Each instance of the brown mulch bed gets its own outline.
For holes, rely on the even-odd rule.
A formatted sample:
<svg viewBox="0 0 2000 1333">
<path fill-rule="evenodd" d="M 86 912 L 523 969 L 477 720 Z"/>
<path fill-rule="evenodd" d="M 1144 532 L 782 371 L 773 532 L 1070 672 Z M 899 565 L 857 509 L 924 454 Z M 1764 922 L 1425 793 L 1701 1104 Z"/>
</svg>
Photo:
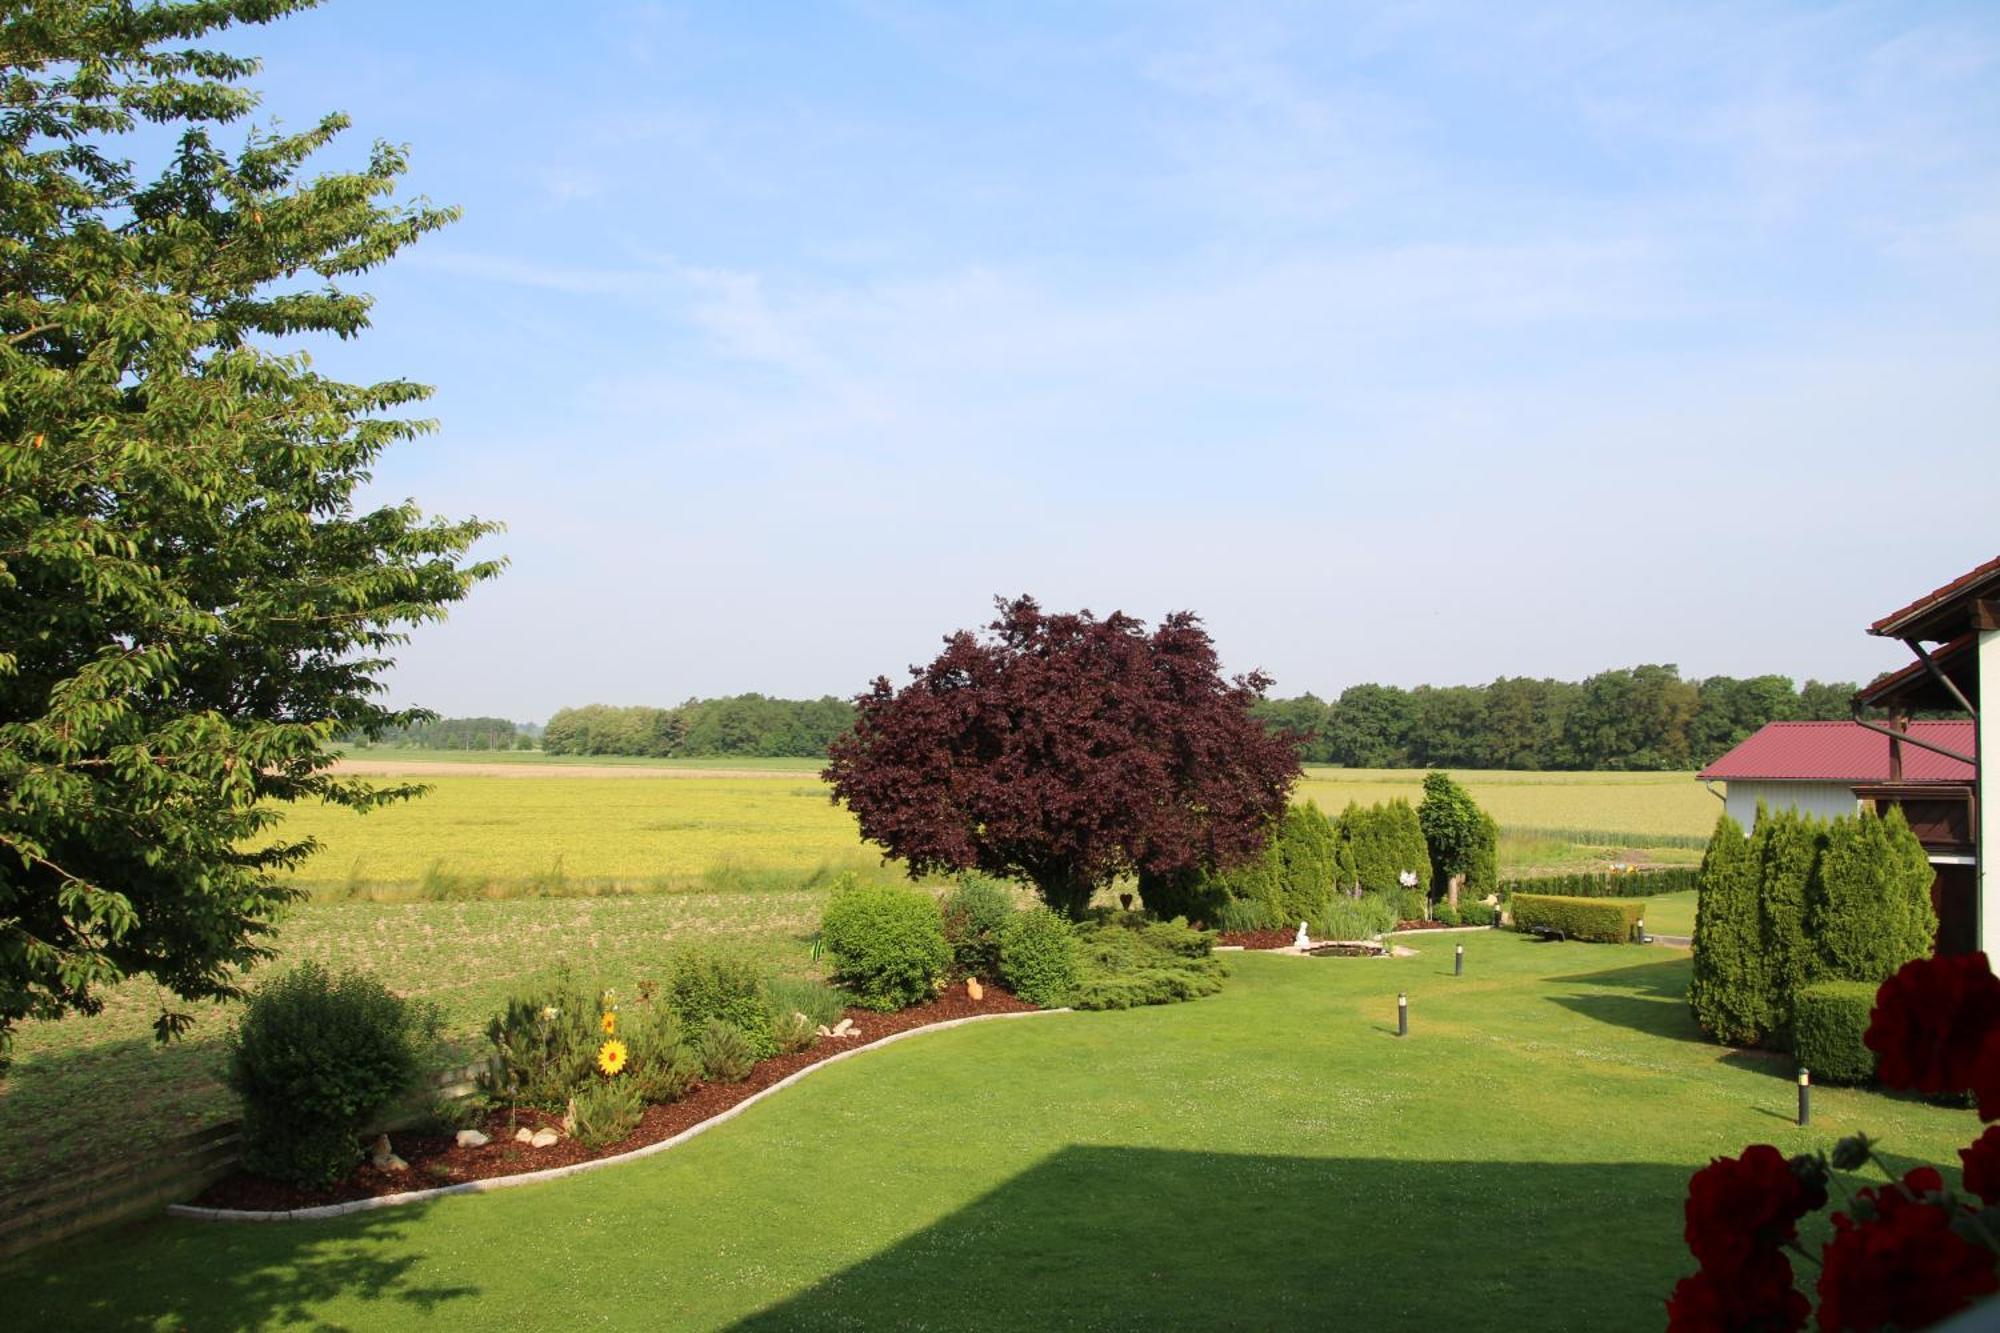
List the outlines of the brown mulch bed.
<svg viewBox="0 0 2000 1333">
<path fill-rule="evenodd" d="M 1441 922 L 1429 920 L 1409 920 L 1398 922 L 1395 928 L 1396 932 L 1405 932 L 1446 929 L 1454 928 Z"/>
<path fill-rule="evenodd" d="M 1216 943 L 1227 946 L 1236 946 L 1251 950 L 1272 949 L 1290 947 L 1295 941 L 1297 932 L 1278 929 L 1264 929 L 1260 930 L 1226 931 L 1218 934 Z"/>
<path fill-rule="evenodd" d="M 384 1171 L 364 1162 L 348 1179 L 328 1189 L 302 1189 L 238 1171 L 212 1185 L 192 1202 L 203 1207 L 257 1211 L 284 1211 L 543 1170 L 616 1155 L 667 1139 L 716 1115 L 794 1073 L 844 1051 L 863 1048 L 893 1034 L 978 1015 L 1032 1011 L 1037 1007 L 990 983 L 979 1002 L 970 1001 L 962 986 L 954 986 L 935 1001 L 893 1013 L 848 1009 L 860 1039 L 823 1038 L 810 1049 L 761 1060 L 741 1083 L 700 1083 L 681 1101 L 647 1107 L 639 1127 L 620 1142 L 592 1150 L 567 1137 L 540 1150 L 514 1140 L 516 1129 L 560 1128 L 561 1115 L 529 1109 L 495 1111 L 475 1126 L 492 1140 L 476 1149 L 456 1146 L 455 1135 L 391 1133 L 393 1150 L 409 1164 L 405 1171 Z"/>
</svg>

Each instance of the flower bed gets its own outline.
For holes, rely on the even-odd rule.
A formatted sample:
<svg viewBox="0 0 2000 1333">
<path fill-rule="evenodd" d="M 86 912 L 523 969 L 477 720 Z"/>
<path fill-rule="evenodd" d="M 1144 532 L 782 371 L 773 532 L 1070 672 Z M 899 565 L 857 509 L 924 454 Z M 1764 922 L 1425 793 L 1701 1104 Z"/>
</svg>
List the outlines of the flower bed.
<svg viewBox="0 0 2000 1333">
<path fill-rule="evenodd" d="M 1217 944 L 1230 947 L 1238 947 L 1248 950 L 1265 950 L 1291 947 L 1296 941 L 1296 932 L 1279 929 L 1261 929 L 1256 930 L 1226 931 L 1219 933 L 1216 939 Z"/>
<path fill-rule="evenodd" d="M 1397 921 L 1394 932 L 1401 933 L 1432 930 L 1462 929 L 1443 922 L 1421 919 Z"/>
<path fill-rule="evenodd" d="M 977 1003 L 959 986 L 932 1001 L 889 1014 L 854 1008 L 846 1012 L 861 1035 L 860 1040 L 823 1039 L 809 1049 L 759 1060 L 745 1079 L 737 1082 L 702 1082 L 676 1102 L 648 1106 L 638 1127 L 623 1139 L 593 1150 L 566 1136 L 539 1150 L 513 1139 L 517 1128 L 558 1128 L 561 1116 L 536 1110 L 496 1110 L 476 1126 L 492 1140 L 478 1147 L 458 1147 L 454 1135 L 395 1134 L 392 1145 L 408 1167 L 392 1171 L 364 1163 L 337 1185 L 322 1190 L 295 1187 L 238 1171 L 211 1186 L 192 1202 L 201 1207 L 251 1211 L 281 1211 L 344 1202 L 549 1169 L 622 1154 L 672 1137 L 721 1113 L 800 1070 L 847 1051 L 863 1048 L 893 1034 L 969 1017 L 1034 1011 L 1037 1007 L 990 983 Z"/>
</svg>

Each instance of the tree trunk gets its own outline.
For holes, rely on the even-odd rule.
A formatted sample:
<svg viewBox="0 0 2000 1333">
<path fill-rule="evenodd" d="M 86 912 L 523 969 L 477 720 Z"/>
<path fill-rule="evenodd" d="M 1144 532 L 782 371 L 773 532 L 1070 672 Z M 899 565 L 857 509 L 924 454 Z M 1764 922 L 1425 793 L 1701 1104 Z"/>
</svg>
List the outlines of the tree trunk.
<svg viewBox="0 0 2000 1333">
<path fill-rule="evenodd" d="M 1460 899 L 1460 895 L 1466 876 L 1461 873 L 1450 876 L 1447 882 L 1447 893 L 1449 904 L 1454 913 L 1458 910 Z"/>
<path fill-rule="evenodd" d="M 1057 869 L 1036 880 L 1036 888 L 1051 909 L 1073 921 L 1084 919 L 1096 888 L 1095 881 L 1067 869 Z"/>
</svg>

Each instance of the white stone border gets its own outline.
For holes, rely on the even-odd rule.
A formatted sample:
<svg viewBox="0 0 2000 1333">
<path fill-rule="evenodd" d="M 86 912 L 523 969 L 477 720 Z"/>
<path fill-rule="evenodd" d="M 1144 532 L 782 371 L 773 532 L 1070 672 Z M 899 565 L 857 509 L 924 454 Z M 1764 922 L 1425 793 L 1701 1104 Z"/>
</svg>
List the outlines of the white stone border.
<svg viewBox="0 0 2000 1333">
<path fill-rule="evenodd" d="M 768 1087 L 668 1138 L 621 1154 L 568 1165 L 512 1175 L 493 1177 L 452 1185 L 290 1210 L 267 1211 L 208 1208 L 185 1204 L 170 1205 L 165 1211 L 169 1216 L 212 1222 L 276 1222 L 326 1219 L 374 1209 L 425 1201 L 450 1195 L 474 1193 L 555 1180 L 649 1156 L 671 1149 L 726 1121 L 820 1069 L 907 1038 L 985 1021 L 1026 1018 L 1074 1012 L 1067 1008 L 966 1016 L 896 1032 L 807 1065 Z"/>
<path fill-rule="evenodd" d="M 1480 932 L 1492 933 L 1506 929 L 1490 925 L 1481 925 L 1450 927 L 1433 927 L 1408 930 L 1394 930 L 1384 933 L 1388 935 L 1432 935 Z"/>
</svg>

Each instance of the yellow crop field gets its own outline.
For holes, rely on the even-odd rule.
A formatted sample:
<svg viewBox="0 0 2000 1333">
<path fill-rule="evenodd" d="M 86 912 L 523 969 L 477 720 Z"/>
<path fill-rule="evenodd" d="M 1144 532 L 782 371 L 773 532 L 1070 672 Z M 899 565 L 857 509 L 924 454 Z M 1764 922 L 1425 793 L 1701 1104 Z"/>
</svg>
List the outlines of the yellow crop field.
<svg viewBox="0 0 2000 1333">
<path fill-rule="evenodd" d="M 555 892 L 583 887 L 782 886 L 835 869 L 878 869 L 880 853 L 861 842 L 852 816 L 829 801 L 826 786 L 809 774 L 632 778 L 547 775 L 459 776 L 444 766 L 421 775 L 433 788 L 425 798 L 361 815 L 336 807 L 296 806 L 282 826 L 286 836 L 313 835 L 324 847 L 297 875 L 320 893 L 367 895 L 394 886 L 421 886 L 435 897 L 518 891 L 537 885 Z M 1686 774 L 1553 774 L 1496 772 L 1457 775 L 1506 830 L 1599 830 L 1630 835 L 1682 839 L 1706 835 L 1720 806 Z M 1312 769 L 1295 792 L 1335 814 L 1352 799 L 1365 803 L 1421 795 L 1421 774 L 1404 771 Z"/>
</svg>

